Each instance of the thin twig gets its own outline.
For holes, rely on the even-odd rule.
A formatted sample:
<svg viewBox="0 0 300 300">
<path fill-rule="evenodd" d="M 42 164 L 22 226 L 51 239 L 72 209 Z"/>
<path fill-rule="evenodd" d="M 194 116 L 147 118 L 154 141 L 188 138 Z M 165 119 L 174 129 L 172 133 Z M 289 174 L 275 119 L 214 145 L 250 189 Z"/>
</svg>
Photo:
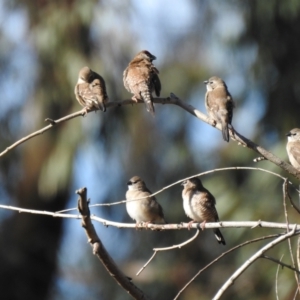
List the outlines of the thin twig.
<svg viewBox="0 0 300 300">
<path fill-rule="evenodd" d="M 196 233 L 193 237 L 182 243 L 168 247 L 160 248 L 155 248 L 152 250 L 157 251 L 166 251 L 178 248 L 180 248 L 188 244 L 194 240 L 195 239 L 196 239 L 200 232 L 200 231 L 201 230 L 197 229 Z"/>
<path fill-rule="evenodd" d="M 275 292 L 277 300 L 279 300 L 278 285 L 278 278 L 280 266 L 281 261 L 284 255 L 282 255 L 280 259 L 279 263 L 277 267 L 276 273 L 275 286 Z"/>
<path fill-rule="evenodd" d="M 258 251 L 253 255 L 238 269 L 230 277 L 222 286 L 214 297 L 213 300 L 218 300 L 223 294 L 234 282 L 242 273 L 264 253 L 268 250 L 288 238 L 294 235 L 296 231 L 296 226 L 294 226 L 293 230 L 292 230 L 285 234 L 279 237 L 275 240 L 269 243 Z"/>
<path fill-rule="evenodd" d="M 217 172 L 232 170 L 250 170 L 266 172 L 267 173 L 282 179 L 283 181 L 286 178 L 278 174 L 268 170 L 260 168 L 248 167 L 228 167 L 226 168 L 220 168 L 207 171 L 196 174 L 193 175 L 179 180 L 171 184 L 166 186 L 159 190 L 151 194 L 150 196 L 156 196 L 158 194 L 176 185 L 181 183 L 186 180 L 194 177 L 198 177 Z M 149 196 L 144 196 L 146 197 L 142 197 L 129 200 L 122 200 L 120 201 L 108 203 L 94 204 L 90 205 L 90 207 L 109 206 L 117 205 L 126 203 L 128 201 L 128 202 L 141 200 Z M 58 213 L 66 212 L 78 209 L 76 208 L 69 208 L 71 209 L 67 209 L 56 212 Z"/>
<path fill-rule="evenodd" d="M 180 248 L 186 245 L 191 242 L 195 239 L 196 239 L 200 232 L 200 231 L 201 230 L 197 229 L 196 233 L 193 237 L 182 243 L 176 245 L 170 246 L 172 247 L 158 248 L 154 248 L 154 253 L 144 266 L 138 271 L 137 276 L 142 272 L 151 261 L 153 259 L 157 252 L 161 251 L 165 251 L 170 250 L 177 248 Z"/>
<path fill-rule="evenodd" d="M 129 294 L 135 299 L 141 300 L 141 298 L 145 300 L 149 298 L 126 276 L 123 273 L 118 267 L 105 248 L 97 234 L 90 217 L 90 211 L 88 206 L 87 195 L 87 188 L 83 188 L 76 191 L 79 196 L 78 203 L 78 209 L 82 217 L 82 226 L 84 229 L 88 238 L 88 241 L 91 245 L 93 249 L 93 254 L 97 256 L 112 278 L 116 280 L 119 285 Z"/>
<path fill-rule="evenodd" d="M 292 207 L 298 212 L 299 215 L 300 213 L 300 212 L 299 208 L 295 204 L 292 199 L 289 193 L 288 186 L 288 184 L 284 184 L 284 196 L 285 194 L 288 198 L 290 202 Z M 296 191 L 299 193 L 300 196 L 299 190 Z"/>
<path fill-rule="evenodd" d="M 215 263 L 228 254 L 240 248 L 249 244 L 263 240 L 272 238 L 277 237 L 280 235 L 278 234 L 274 234 L 272 235 L 264 236 L 259 238 L 253 239 L 249 241 L 247 241 L 232 248 L 224 252 L 215 259 L 212 261 L 207 265 L 196 273 L 189 282 L 186 283 L 184 287 L 180 290 L 174 299 L 174 300 L 178 299 L 178 298 L 187 287 L 203 272 L 213 265 Z"/>
<path fill-rule="evenodd" d="M 286 203 L 287 193 L 288 187 L 287 189 L 288 183 L 288 179 L 285 179 L 283 185 L 283 203 L 285 218 L 287 226 L 287 233 L 289 230 L 289 223 L 287 210 Z M 293 267 L 295 268 L 295 261 L 293 255 L 291 243 L 291 238 L 287 239 L 289 251 Z M 294 274 L 296 281 L 297 286 L 299 285 L 297 273 L 295 272 Z"/>
<path fill-rule="evenodd" d="M 198 229 L 199 223 L 194 223 L 189 226 L 189 223 L 161 224 L 145 224 L 125 223 L 115 222 L 92 215 L 89 217 L 93 220 L 103 224 L 105 226 L 111 226 L 119 228 L 147 229 L 158 230 L 178 230 L 191 228 Z M 259 220 L 260 221 L 226 221 L 210 223 L 205 223 L 204 228 L 208 229 L 223 228 L 255 228 L 259 227 L 263 228 L 282 229 L 286 229 L 286 223 L 267 222 Z M 0 209 L 10 210 L 17 211 L 20 213 L 27 213 L 41 215 L 46 215 L 54 217 L 66 218 L 73 219 L 81 219 L 81 216 L 76 214 L 62 214 L 54 212 L 26 209 L 23 208 L 4 205 L 0 205 Z M 297 226 L 296 229 L 300 231 L 300 224 L 290 224 L 289 227 L 290 230 Z"/>
<path fill-rule="evenodd" d="M 300 274 L 300 271 L 292 266 L 284 263 L 281 261 L 283 256 L 282 256 L 280 260 L 278 260 L 274 258 L 264 255 L 262 255 L 261 258 L 265 258 L 266 259 L 274 262 L 283 267 L 285 267 L 299 274 Z"/>
<path fill-rule="evenodd" d="M 140 276 L 139 275 L 148 265 L 154 258 L 157 253 L 157 251 L 153 251 L 155 252 L 153 254 L 150 258 L 143 266 L 136 274 L 136 276 Z"/>
</svg>

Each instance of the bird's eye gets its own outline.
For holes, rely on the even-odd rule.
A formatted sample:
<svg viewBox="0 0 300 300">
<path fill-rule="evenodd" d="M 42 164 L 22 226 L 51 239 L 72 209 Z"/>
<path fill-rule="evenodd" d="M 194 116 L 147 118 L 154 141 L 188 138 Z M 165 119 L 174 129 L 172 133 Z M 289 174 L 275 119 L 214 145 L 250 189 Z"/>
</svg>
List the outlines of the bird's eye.
<svg viewBox="0 0 300 300">
<path fill-rule="evenodd" d="M 210 84 L 213 84 L 213 81 L 210 81 Z"/>
</svg>

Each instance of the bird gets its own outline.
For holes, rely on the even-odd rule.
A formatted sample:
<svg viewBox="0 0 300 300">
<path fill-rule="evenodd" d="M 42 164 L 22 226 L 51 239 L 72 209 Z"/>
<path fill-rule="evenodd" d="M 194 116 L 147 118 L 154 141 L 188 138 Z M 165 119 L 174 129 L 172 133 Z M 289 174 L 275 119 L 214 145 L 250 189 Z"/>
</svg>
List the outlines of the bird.
<svg viewBox="0 0 300 300">
<path fill-rule="evenodd" d="M 160 204 L 156 200 L 155 196 L 150 196 L 152 193 L 147 187 L 144 181 L 138 176 L 134 176 L 127 183 L 128 187 L 128 191 L 126 193 L 126 208 L 129 215 L 132 219 L 136 221 L 136 226 L 141 223 L 145 222 L 147 224 L 151 223 L 156 224 L 165 224 L 166 222 L 164 218 L 163 210 Z M 144 199 L 133 201 L 128 201 L 134 199 L 142 198 L 145 197 Z"/>
<path fill-rule="evenodd" d="M 97 73 L 91 70 L 89 67 L 85 66 L 79 72 L 78 80 L 74 91 L 76 98 L 80 105 L 85 108 L 85 114 L 89 110 L 97 109 L 105 112 L 106 108 L 105 104 L 109 101 L 109 98 L 106 91 L 106 87 L 104 79 Z"/>
<path fill-rule="evenodd" d="M 219 220 L 218 214 L 215 206 L 216 202 L 214 196 L 203 186 L 201 180 L 197 177 L 192 178 L 182 182 L 183 188 L 182 194 L 183 202 L 183 207 L 185 212 L 188 217 L 193 221 L 189 222 L 188 229 L 193 222 L 202 222 L 200 225 L 203 230 L 206 222 L 218 222 Z M 219 243 L 226 245 L 225 240 L 220 230 L 217 228 L 213 230 L 216 238 Z"/>
<path fill-rule="evenodd" d="M 231 94 L 230 94 L 226 85 L 224 81 L 220 77 L 212 76 L 209 80 L 205 81 L 207 91 L 205 97 L 205 106 L 208 113 L 210 117 L 216 121 L 216 122 L 221 123 L 223 139 L 229 143 L 229 132 L 228 125 L 231 125 L 233 115 L 234 103 Z"/>
<path fill-rule="evenodd" d="M 300 170 L 300 130 L 299 128 L 295 128 L 286 134 L 288 141 L 286 147 L 287 152 L 291 165 L 295 168 L 299 170 Z"/>
<path fill-rule="evenodd" d="M 156 57 L 147 50 L 141 51 L 132 59 L 123 73 L 123 82 L 125 87 L 129 92 L 133 94 L 132 100 L 136 102 L 140 100 L 144 101 L 146 105 L 147 111 L 151 113 L 152 116 L 155 116 L 155 111 L 153 103 L 152 93 L 155 92 L 156 96 L 159 97 L 161 89 L 161 83 L 158 75 L 159 72 L 152 62 Z"/>
</svg>

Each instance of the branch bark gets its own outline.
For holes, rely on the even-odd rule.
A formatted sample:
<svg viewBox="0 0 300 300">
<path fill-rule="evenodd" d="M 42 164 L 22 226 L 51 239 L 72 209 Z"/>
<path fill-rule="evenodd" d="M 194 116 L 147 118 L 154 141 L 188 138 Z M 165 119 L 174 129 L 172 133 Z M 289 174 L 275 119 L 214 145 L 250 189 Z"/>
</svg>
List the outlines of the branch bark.
<svg viewBox="0 0 300 300">
<path fill-rule="evenodd" d="M 260 154 L 268 160 L 281 168 L 298 179 L 300 181 L 300 170 L 295 169 L 293 166 L 283 161 L 279 158 L 273 154 L 262 147 L 256 144 L 243 136 L 235 130 L 230 130 L 230 134 L 231 138 L 246 147 Z M 180 107 L 200 120 L 210 125 L 215 127 L 219 130 L 221 130 L 220 124 L 214 124 L 213 120 L 206 115 L 201 112 L 191 105 L 184 102 L 171 92 L 170 97 L 164 98 L 153 98 L 153 103 L 164 104 L 172 104 Z M 85 108 L 75 113 L 69 115 L 57 120 L 53 120 L 47 117 L 45 121 L 47 121 L 51 124 L 23 138 L 13 144 L 0 153 L 0 157 L 4 155 L 9 151 L 28 140 L 49 130 L 54 126 L 58 124 L 63 122 L 85 114 Z M 117 107 L 124 105 L 132 105 L 138 103 L 145 103 L 141 101 L 136 102 L 131 99 L 127 99 L 122 101 L 114 101 L 107 103 L 106 108 L 110 108 Z M 93 111 L 88 111 L 89 113 Z"/>
<path fill-rule="evenodd" d="M 91 221 L 87 198 L 87 188 L 81 188 L 75 192 L 79 195 L 78 204 L 78 209 L 82 217 L 82 226 L 85 230 L 88 240 L 91 245 L 93 249 L 93 254 L 97 256 L 104 266 L 109 273 L 126 292 L 131 295 L 134 299 L 145 300 L 149 299 L 138 287 L 134 285 L 132 281 L 126 276 L 123 273 L 117 266 L 105 248 L 97 234 L 93 225 Z"/>
<path fill-rule="evenodd" d="M 286 239 L 290 238 L 291 236 L 295 235 L 296 231 L 296 225 L 292 230 L 285 234 L 279 237 L 273 241 L 269 243 L 258 251 L 252 256 L 238 269 L 234 273 L 224 284 L 219 290 L 215 296 L 214 296 L 213 300 L 218 300 L 223 294 L 234 282 L 247 268 L 265 253 L 265 252 L 273 247 Z"/>
<path fill-rule="evenodd" d="M 153 230 L 177 230 L 188 229 L 189 223 L 162 224 L 145 224 L 125 223 L 115 222 L 92 215 L 90 215 L 90 219 L 101 223 L 105 226 L 113 226 L 119 228 L 145 229 L 146 230 L 150 229 Z M 257 221 L 226 221 L 210 223 L 205 223 L 204 228 L 210 229 L 219 228 L 249 228 L 253 229 L 259 227 L 263 228 L 282 229 L 287 229 L 287 224 L 283 223 L 269 222 L 259 220 Z M 46 215 L 54 217 L 66 218 L 73 219 L 79 219 L 83 217 L 76 214 L 68 214 L 45 211 L 34 210 L 4 205 L 0 205 L 0 209 L 2 209 L 17 211 L 20 213 L 26 213 L 42 215 Z M 291 230 L 296 226 L 296 230 L 300 230 L 300 224 L 289 224 L 288 229 Z M 190 224 L 190 228 L 198 229 L 198 223 Z"/>
</svg>

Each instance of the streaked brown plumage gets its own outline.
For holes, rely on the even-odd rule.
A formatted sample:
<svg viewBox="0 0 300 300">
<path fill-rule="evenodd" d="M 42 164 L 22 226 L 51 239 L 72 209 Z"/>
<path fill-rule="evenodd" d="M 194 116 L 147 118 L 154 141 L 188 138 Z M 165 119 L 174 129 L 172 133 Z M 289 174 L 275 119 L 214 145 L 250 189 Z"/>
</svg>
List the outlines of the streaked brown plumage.
<svg viewBox="0 0 300 300">
<path fill-rule="evenodd" d="M 231 125 L 233 115 L 234 103 L 225 83 L 221 78 L 214 76 L 207 81 L 203 81 L 206 85 L 207 91 L 205 97 L 205 104 L 207 111 L 211 118 L 212 118 L 217 122 L 221 124 L 222 130 L 223 139 L 228 142 L 229 140 L 229 134 L 228 125 Z"/>
<path fill-rule="evenodd" d="M 126 193 L 126 200 L 130 200 L 145 197 L 144 199 L 140 200 L 126 202 L 126 208 L 129 215 L 132 219 L 136 221 L 137 224 L 144 222 L 149 223 L 164 224 L 166 223 L 161 205 L 157 202 L 155 196 L 147 197 L 152 194 L 148 189 L 146 185 L 142 179 L 138 176 L 134 176 L 127 183 L 128 187 L 128 191 Z"/>
<path fill-rule="evenodd" d="M 204 228 L 203 225 L 207 222 L 218 222 L 219 220 L 218 214 L 216 208 L 215 209 L 216 202 L 214 197 L 208 190 L 203 187 L 202 183 L 199 178 L 195 177 L 182 182 L 184 188 L 182 192 L 183 204 L 184 210 L 187 216 L 193 220 L 189 223 L 196 222 L 203 222 L 201 227 Z M 223 236 L 219 229 L 213 229 L 218 243 L 226 244 Z"/>
<path fill-rule="evenodd" d="M 88 110 L 97 109 L 102 110 L 103 112 L 107 111 L 105 105 L 109 100 L 106 90 L 105 81 L 100 75 L 93 71 L 89 68 L 85 66 L 80 70 L 77 84 L 76 84 L 74 92 L 77 99 L 80 105 L 86 108 L 86 113 Z"/>
<path fill-rule="evenodd" d="M 148 113 L 149 111 L 154 117 L 155 111 L 152 100 L 152 92 L 156 92 L 155 93 L 158 98 L 160 96 L 161 86 L 160 80 L 158 76 L 159 72 L 152 62 L 156 57 L 149 52 L 144 50 L 137 54 L 129 64 L 127 68 L 123 71 L 123 79 L 124 85 L 127 90 L 133 94 L 132 100 L 136 101 L 141 100 L 145 102 Z"/>
<path fill-rule="evenodd" d="M 290 132 L 286 134 L 288 138 L 288 141 L 286 147 L 287 152 L 291 165 L 295 168 L 299 170 L 300 170 L 300 130 L 299 128 L 295 128 L 290 131 Z"/>
</svg>

